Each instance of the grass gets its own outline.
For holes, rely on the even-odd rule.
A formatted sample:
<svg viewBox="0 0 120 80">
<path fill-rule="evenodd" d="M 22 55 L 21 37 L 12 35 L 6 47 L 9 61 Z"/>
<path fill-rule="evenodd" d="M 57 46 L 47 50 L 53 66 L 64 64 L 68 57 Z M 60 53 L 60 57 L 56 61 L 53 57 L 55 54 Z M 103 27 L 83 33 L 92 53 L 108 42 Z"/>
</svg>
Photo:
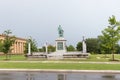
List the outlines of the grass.
<svg viewBox="0 0 120 80">
<path fill-rule="evenodd" d="M 89 63 L 90 62 L 111 62 L 110 59 L 111 59 L 111 55 L 110 54 L 106 56 L 108 57 L 106 58 L 103 56 L 105 55 L 96 54 L 98 55 L 89 55 L 91 56 L 87 59 L 72 59 L 56 60 L 58 61 L 54 60 L 50 60 L 37 58 L 33 59 L 32 58 L 30 59 L 25 58 L 24 55 L 14 55 L 10 56 L 10 60 L 7 60 L 6 62 L 5 57 L 4 55 L 0 55 L 0 68 L 5 69 L 3 68 L 14 69 L 67 69 L 74 70 L 72 69 L 79 70 L 120 70 L 120 64 L 118 63 L 114 64 L 116 63 L 112 64 L 99 63 L 95 64 L 97 63 L 92 64 L 94 63 Z M 116 59 L 120 60 L 120 54 L 115 54 L 115 59 Z M 69 61 L 69 63 L 65 63 L 68 61 Z M 78 63 L 80 62 L 84 62 L 82 63 Z M 85 62 L 89 62 L 88 63 L 84 63 Z M 45 60 L 46 62 L 46 63 L 44 62 Z M 57 63 L 54 62 L 56 61 Z M 74 62 L 76 63 L 71 63 Z M 16 61 L 18 62 L 15 62 Z"/>
<path fill-rule="evenodd" d="M 108 57 L 104 57 L 106 56 L 102 54 L 94 54 L 90 55 L 91 56 L 87 59 L 80 58 L 74 59 L 69 59 L 69 58 L 61 60 L 59 61 L 84 61 L 87 62 L 85 61 L 90 62 L 94 62 L 92 61 L 97 62 L 109 62 L 112 56 L 113 55 L 109 54 L 105 55 Z M 50 61 L 50 60 L 38 58 L 27 58 L 23 55 L 11 55 L 10 58 L 9 62 L 10 61 Z M 0 61 L 4 61 L 6 59 L 5 55 L 0 55 Z M 115 54 L 115 59 L 120 60 L 120 54 Z M 54 61 L 54 60 L 53 59 L 53 61 Z"/>
<path fill-rule="evenodd" d="M 9 57 L 10 61 L 22 61 L 26 60 L 26 56 L 25 58 L 24 55 L 10 55 Z M 6 58 L 6 56 L 4 55 L 0 55 L 0 61 L 4 61 Z"/>
<path fill-rule="evenodd" d="M 0 68 L 1 68 L 5 69 L 3 68 L 14 69 L 12 68 L 17 69 L 15 68 L 20 69 L 69 69 L 67 70 L 71 69 L 74 70 L 72 69 L 77 70 L 120 70 L 120 64 L 96 64 L 82 63 L 42 63 L 38 62 L 38 63 L 24 62 L 0 62 Z"/>
</svg>

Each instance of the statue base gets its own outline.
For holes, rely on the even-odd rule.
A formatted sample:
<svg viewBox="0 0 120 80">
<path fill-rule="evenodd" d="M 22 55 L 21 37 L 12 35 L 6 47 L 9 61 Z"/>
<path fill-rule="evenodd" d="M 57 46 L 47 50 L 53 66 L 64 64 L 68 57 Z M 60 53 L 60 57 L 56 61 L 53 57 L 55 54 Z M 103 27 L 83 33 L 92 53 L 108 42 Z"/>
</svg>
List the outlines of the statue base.
<svg viewBox="0 0 120 80">
<path fill-rule="evenodd" d="M 56 52 L 61 53 L 65 53 L 66 51 L 66 43 L 67 39 L 66 41 L 63 37 L 60 37 L 55 40 L 56 42 Z"/>
</svg>

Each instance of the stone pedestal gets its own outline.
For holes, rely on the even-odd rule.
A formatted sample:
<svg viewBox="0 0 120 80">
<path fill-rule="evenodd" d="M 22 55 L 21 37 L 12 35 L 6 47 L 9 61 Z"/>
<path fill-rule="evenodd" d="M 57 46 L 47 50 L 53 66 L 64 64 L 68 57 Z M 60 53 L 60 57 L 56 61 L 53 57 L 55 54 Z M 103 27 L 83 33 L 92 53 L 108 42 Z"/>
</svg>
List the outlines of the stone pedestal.
<svg viewBox="0 0 120 80">
<path fill-rule="evenodd" d="M 82 52 L 84 53 L 87 53 L 86 46 L 86 44 L 84 40 L 83 40 L 82 45 L 82 50 L 83 48 Z"/>
<path fill-rule="evenodd" d="M 82 53 L 87 53 L 87 48 L 86 50 L 87 46 L 86 48 L 86 43 L 83 35 L 82 47 Z"/>
<path fill-rule="evenodd" d="M 61 53 L 65 53 L 66 51 L 66 40 L 62 37 L 60 37 L 55 40 L 56 42 L 56 52 Z"/>
<path fill-rule="evenodd" d="M 26 55 L 31 55 L 31 45 L 29 41 L 28 46 L 28 54 Z"/>
</svg>

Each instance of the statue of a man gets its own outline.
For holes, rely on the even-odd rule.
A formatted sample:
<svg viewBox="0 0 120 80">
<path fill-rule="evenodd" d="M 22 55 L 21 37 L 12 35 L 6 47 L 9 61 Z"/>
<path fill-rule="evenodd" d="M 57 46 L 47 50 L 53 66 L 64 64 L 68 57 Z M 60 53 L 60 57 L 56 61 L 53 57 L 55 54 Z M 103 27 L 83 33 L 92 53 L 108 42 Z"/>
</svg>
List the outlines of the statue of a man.
<svg viewBox="0 0 120 80">
<path fill-rule="evenodd" d="M 59 37 L 63 37 L 64 30 L 62 29 L 61 25 L 59 25 L 58 30 Z"/>
</svg>

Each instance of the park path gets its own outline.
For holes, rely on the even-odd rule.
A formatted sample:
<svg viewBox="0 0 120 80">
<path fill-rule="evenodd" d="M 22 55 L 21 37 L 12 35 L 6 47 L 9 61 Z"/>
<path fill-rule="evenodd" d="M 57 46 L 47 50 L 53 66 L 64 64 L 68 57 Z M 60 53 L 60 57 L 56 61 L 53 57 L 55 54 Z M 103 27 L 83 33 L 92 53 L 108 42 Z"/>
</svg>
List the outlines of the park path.
<svg viewBox="0 0 120 80">
<path fill-rule="evenodd" d="M 120 70 L 76 70 L 62 69 L 0 69 L 0 72 L 51 72 L 49 73 L 53 72 L 66 73 L 103 73 L 106 74 L 104 73 L 113 74 L 120 74 Z"/>
<path fill-rule="evenodd" d="M 120 62 L 115 61 L 107 62 L 97 62 L 87 61 L 83 62 L 85 61 L 0 61 L 1 62 L 19 62 L 32 63 L 82 63 L 80 64 L 84 63 L 88 64 L 86 63 L 91 64 L 120 64 Z"/>
</svg>

